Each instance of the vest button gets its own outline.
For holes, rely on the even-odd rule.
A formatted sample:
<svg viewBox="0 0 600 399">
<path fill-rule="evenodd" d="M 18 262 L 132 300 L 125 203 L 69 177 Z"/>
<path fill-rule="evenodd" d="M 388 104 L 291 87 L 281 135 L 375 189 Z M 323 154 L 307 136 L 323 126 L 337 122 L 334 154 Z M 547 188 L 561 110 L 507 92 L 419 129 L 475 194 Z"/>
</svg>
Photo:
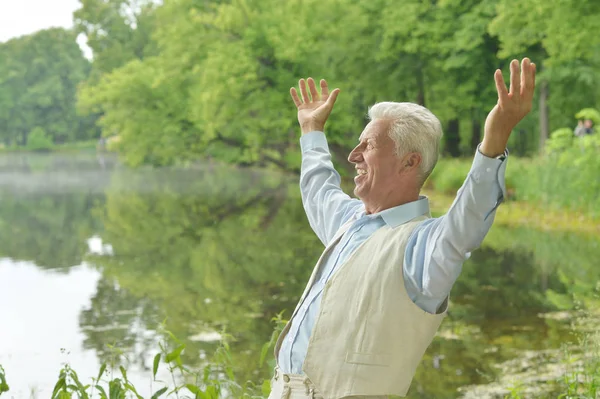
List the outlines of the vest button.
<svg viewBox="0 0 600 399">
<path fill-rule="evenodd" d="M 283 378 L 283 379 L 286 383 L 290 381 L 290 377 L 288 375 L 284 375 Z"/>
</svg>

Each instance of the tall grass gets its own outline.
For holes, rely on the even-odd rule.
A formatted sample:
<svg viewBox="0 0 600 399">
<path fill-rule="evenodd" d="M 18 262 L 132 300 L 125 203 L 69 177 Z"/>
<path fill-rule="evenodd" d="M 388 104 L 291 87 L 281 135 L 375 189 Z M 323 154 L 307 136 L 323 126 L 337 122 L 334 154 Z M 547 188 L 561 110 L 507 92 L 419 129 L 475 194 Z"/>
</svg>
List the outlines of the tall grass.
<svg viewBox="0 0 600 399">
<path fill-rule="evenodd" d="M 223 338 L 211 361 L 199 370 L 193 370 L 186 366 L 183 361 L 186 345 L 169 332 L 165 331 L 165 340 L 159 343 L 160 351 L 154 356 L 152 372 L 149 376 L 152 388 L 149 398 L 154 399 L 169 397 L 203 399 L 235 398 L 246 399 L 262 399 L 270 393 L 270 381 L 265 381 L 257 384 L 251 381 L 240 383 L 235 373 L 235 366 L 232 361 L 232 353 L 229 344 L 232 336 L 222 333 Z M 92 383 L 84 384 L 77 373 L 69 364 L 65 364 L 60 371 L 50 399 L 124 399 L 128 398 L 145 399 L 129 379 L 126 369 L 119 365 L 120 354 L 118 349 L 110 348 L 115 352 L 111 364 L 102 364 L 96 377 L 91 378 Z M 273 319 L 276 325 L 269 341 L 263 347 L 256 365 L 258 369 L 266 367 L 266 359 L 285 323 L 280 314 Z M 5 377 L 4 370 L 0 364 L 0 396 L 9 390 Z M 157 380 L 157 372 L 165 368 L 170 376 L 170 381 Z"/>
<path fill-rule="evenodd" d="M 552 151 L 547 154 L 533 158 L 525 158 L 509 157 L 505 179 L 509 199 L 523 201 L 550 209 L 565 209 L 585 214 L 593 218 L 600 218 L 600 133 L 575 140 L 572 146 L 558 150 Z M 452 195 L 456 193 L 463 183 L 471 167 L 472 159 L 450 159 L 442 158 L 429 178 L 426 184 L 426 188 Z"/>
<path fill-rule="evenodd" d="M 510 168 L 508 175 L 513 179 L 516 189 L 517 199 L 557 208 L 563 208 L 588 214 L 595 218 L 600 216 L 600 135 L 578 138 L 572 146 L 563 150 L 551 152 L 543 156 L 521 164 L 521 168 Z"/>
</svg>

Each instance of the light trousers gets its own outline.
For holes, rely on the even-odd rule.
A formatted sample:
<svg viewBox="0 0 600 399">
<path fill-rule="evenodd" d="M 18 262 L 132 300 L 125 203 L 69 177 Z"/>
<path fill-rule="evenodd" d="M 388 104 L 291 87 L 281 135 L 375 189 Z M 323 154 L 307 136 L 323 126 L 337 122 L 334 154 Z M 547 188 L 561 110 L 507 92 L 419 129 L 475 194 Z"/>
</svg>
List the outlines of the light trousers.
<svg viewBox="0 0 600 399">
<path fill-rule="evenodd" d="M 271 392 L 268 399 L 331 399 L 329 398 L 324 398 L 318 391 L 312 383 L 307 377 L 302 375 L 288 374 L 283 373 L 277 368 L 275 371 L 275 375 L 271 382 Z M 348 396 L 343 399 L 387 399 L 387 396 Z"/>
</svg>

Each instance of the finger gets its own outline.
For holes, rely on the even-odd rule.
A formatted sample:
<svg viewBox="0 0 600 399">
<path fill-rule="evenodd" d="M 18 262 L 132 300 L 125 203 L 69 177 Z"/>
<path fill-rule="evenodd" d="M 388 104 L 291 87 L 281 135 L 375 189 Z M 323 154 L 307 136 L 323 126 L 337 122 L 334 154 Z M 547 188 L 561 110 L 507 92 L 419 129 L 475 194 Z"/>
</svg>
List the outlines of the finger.
<svg viewBox="0 0 600 399">
<path fill-rule="evenodd" d="M 322 97 L 320 98 L 324 101 L 326 101 L 329 95 L 329 91 L 327 83 L 324 79 L 321 79 L 320 81 L 321 93 Z"/>
<path fill-rule="evenodd" d="M 317 91 L 315 81 L 311 78 L 309 76 L 308 80 L 308 84 L 312 100 L 312 101 L 316 101 L 319 99 L 319 95 Z"/>
<path fill-rule="evenodd" d="M 306 103 L 310 102 L 310 99 L 308 95 L 306 87 L 306 83 L 304 79 L 300 79 L 299 84 L 303 102 Z"/>
<path fill-rule="evenodd" d="M 522 88 L 525 97 L 527 101 L 532 101 L 534 95 L 535 87 L 535 64 L 528 60 L 527 70 L 523 72 L 525 76 L 525 88 Z"/>
<path fill-rule="evenodd" d="M 290 93 L 293 100 L 296 106 L 299 107 L 301 104 L 302 106 L 302 101 L 301 101 L 295 88 L 292 87 L 290 90 Z"/>
<path fill-rule="evenodd" d="M 339 93 L 340 93 L 340 90 L 341 89 L 337 88 L 333 90 L 327 101 L 328 106 L 333 107 L 333 105 L 334 105 Z"/>
<path fill-rule="evenodd" d="M 520 96 L 520 83 L 519 64 L 517 60 L 513 60 L 510 64 L 510 94 L 512 95 L 519 94 Z"/>
<path fill-rule="evenodd" d="M 530 70 L 531 75 L 531 79 L 532 83 L 531 85 L 532 95 L 533 93 L 535 88 L 536 76 L 537 68 L 535 63 L 531 63 L 531 72 Z"/>
<path fill-rule="evenodd" d="M 521 95 L 522 95 L 527 92 L 528 86 L 529 88 L 530 68 L 530 61 L 526 56 L 522 61 L 521 66 L 520 81 Z"/>
<path fill-rule="evenodd" d="M 500 69 L 496 69 L 494 76 L 499 100 L 502 104 L 508 100 L 508 92 Z"/>
</svg>

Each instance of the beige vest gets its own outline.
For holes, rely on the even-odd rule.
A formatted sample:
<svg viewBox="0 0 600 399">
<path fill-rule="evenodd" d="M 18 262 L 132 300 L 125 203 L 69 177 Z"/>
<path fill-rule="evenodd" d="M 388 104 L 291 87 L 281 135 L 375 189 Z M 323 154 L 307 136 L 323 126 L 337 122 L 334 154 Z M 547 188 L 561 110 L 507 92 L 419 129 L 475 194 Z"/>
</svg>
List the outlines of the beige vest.
<svg viewBox="0 0 600 399">
<path fill-rule="evenodd" d="M 403 271 L 403 262 L 406 245 L 411 232 L 426 217 L 421 217 L 394 228 L 385 225 L 368 238 L 332 276 L 325 286 L 318 316 L 310 338 L 307 355 L 302 370 L 326 399 L 334 399 L 358 395 L 394 395 L 405 396 L 410 386 L 412 379 L 425 351 L 433 339 L 446 313 L 430 314 L 419 308 L 409 297 L 404 286 Z M 340 229 L 317 263 L 302 297 L 291 319 L 295 316 L 313 283 L 325 258 L 352 223 L 348 223 Z M 283 339 L 289 330 L 291 323 L 287 323 L 275 347 L 276 359 Z"/>
</svg>

